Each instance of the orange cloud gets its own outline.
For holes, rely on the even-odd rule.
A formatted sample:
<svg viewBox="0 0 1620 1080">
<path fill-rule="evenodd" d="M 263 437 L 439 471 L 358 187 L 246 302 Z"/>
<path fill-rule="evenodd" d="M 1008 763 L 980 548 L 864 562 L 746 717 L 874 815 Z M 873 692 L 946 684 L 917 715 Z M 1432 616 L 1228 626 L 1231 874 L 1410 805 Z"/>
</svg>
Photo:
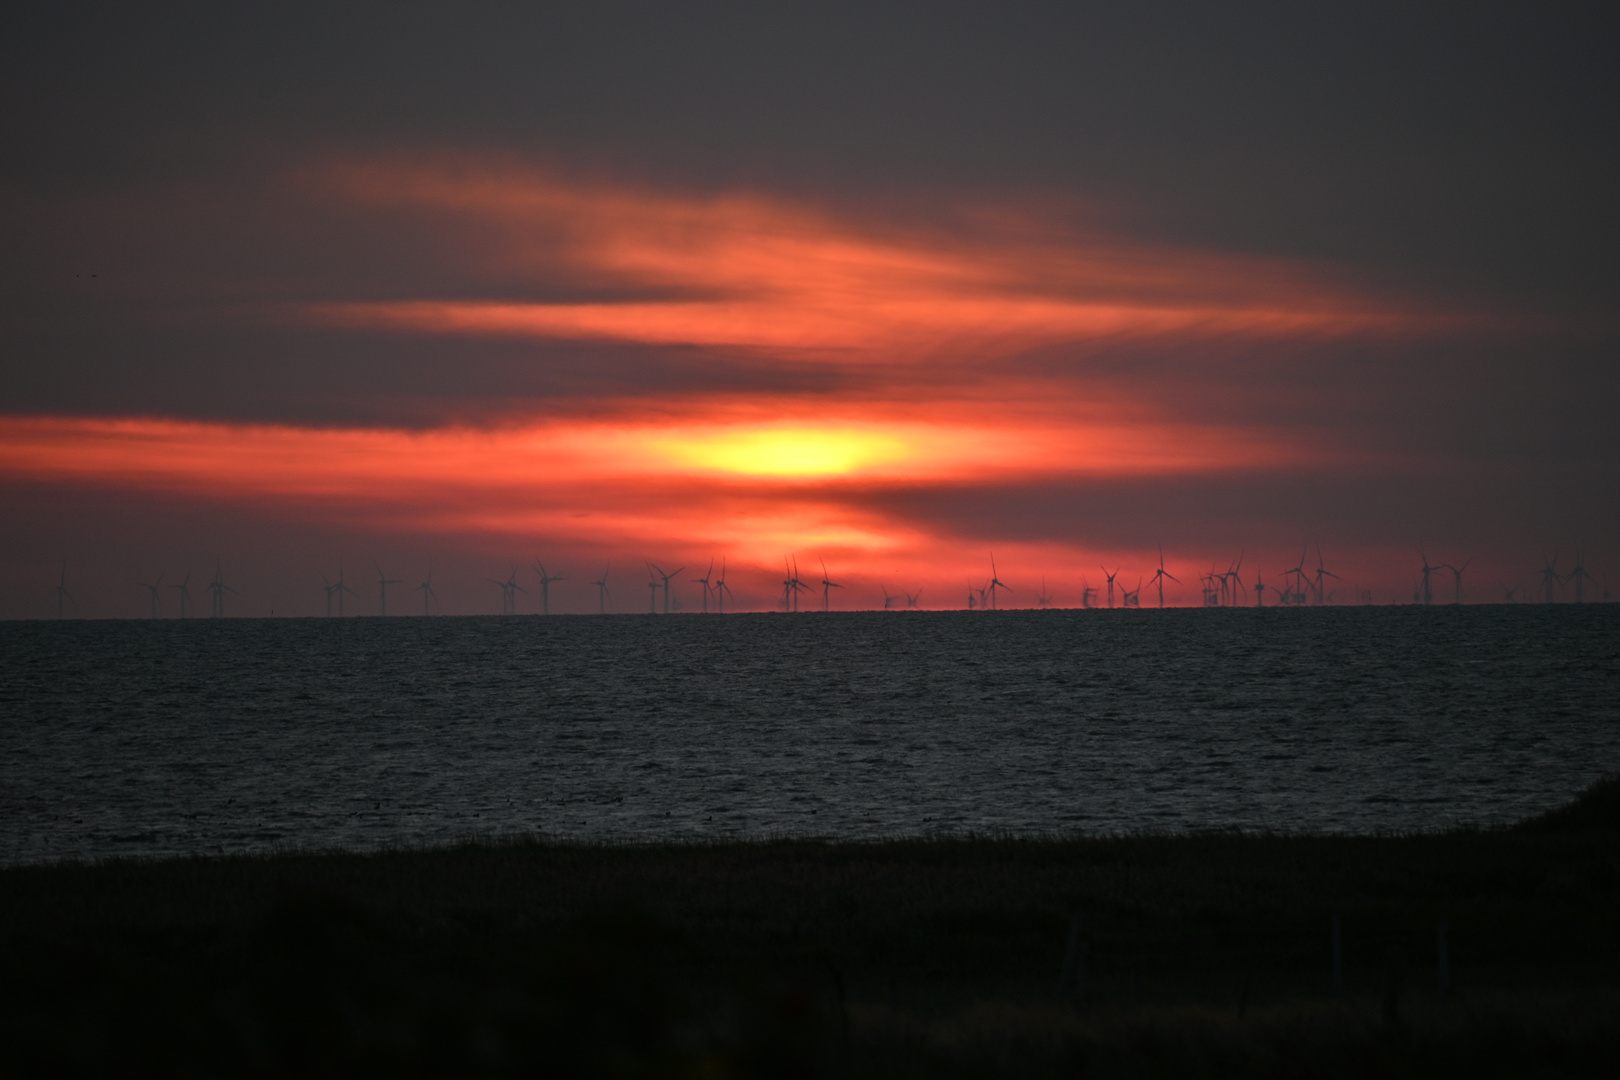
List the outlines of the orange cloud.
<svg viewBox="0 0 1620 1080">
<path fill-rule="evenodd" d="M 724 422 L 683 416 L 638 423 L 615 420 L 552 421 L 495 429 L 450 428 L 419 432 L 378 429 L 319 429 L 135 419 L 16 418 L 0 420 L 0 478 L 152 490 L 235 500 L 358 520 L 413 533 L 549 538 L 611 546 L 637 536 L 682 548 L 716 546 L 767 564 L 782 551 L 812 546 L 867 553 L 924 550 L 931 541 L 915 525 L 867 506 L 853 496 L 877 486 L 1024 480 L 1054 476 L 1183 473 L 1242 465 L 1259 468 L 1298 460 L 1298 449 L 1259 443 L 1238 432 L 1147 423 L 1064 423 L 1038 415 L 889 420 L 847 408 L 842 414 Z"/>
<path fill-rule="evenodd" d="M 382 429 L 334 429 L 156 420 L 27 417 L 0 419 L 0 475 L 30 479 L 71 479 L 170 489 L 301 497 L 407 495 L 424 483 L 495 489 L 586 484 L 627 479 L 713 483 L 718 478 L 795 480 L 852 477 L 865 480 L 954 481 L 994 476 L 1187 472 L 1299 462 L 1302 448 L 1265 444 L 1240 431 L 1146 422 L 1060 422 L 1048 417 L 1012 414 L 993 420 L 943 416 L 933 420 L 886 420 L 848 409 L 841 413 L 727 422 L 675 416 L 654 421 L 594 420 L 548 421 L 502 428 L 446 428 L 417 432 Z"/>
<path fill-rule="evenodd" d="M 956 229 L 871 224 L 749 194 L 700 198 L 601 185 L 570 184 L 546 174 L 487 168 L 473 173 L 422 167 L 350 166 L 322 172 L 318 180 L 366 203 L 461 215 L 484 245 L 461 254 L 524 291 L 561 275 L 573 289 L 613 294 L 589 301 L 427 297 L 309 304 L 302 314 L 319 322 L 439 334 L 617 341 L 649 345 L 815 351 L 838 361 L 902 361 L 948 353 L 980 360 L 1037 345 L 1130 337 L 1271 336 L 1411 332 L 1455 324 L 1458 319 L 1371 297 L 1331 280 L 1321 270 L 1277 260 L 1176 251 L 1075 231 L 1031 216 L 958 213 Z"/>
</svg>

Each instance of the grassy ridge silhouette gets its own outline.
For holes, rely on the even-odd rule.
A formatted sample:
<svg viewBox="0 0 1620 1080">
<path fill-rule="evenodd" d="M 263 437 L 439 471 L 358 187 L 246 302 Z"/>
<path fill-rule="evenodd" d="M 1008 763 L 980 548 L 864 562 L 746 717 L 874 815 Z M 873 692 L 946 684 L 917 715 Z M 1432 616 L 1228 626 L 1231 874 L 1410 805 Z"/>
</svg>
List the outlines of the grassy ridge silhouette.
<svg viewBox="0 0 1620 1080">
<path fill-rule="evenodd" d="M 1620 931 L 1613 916 L 1620 863 L 1620 781 L 1608 779 L 1570 805 L 1510 829 L 1383 837 L 1210 834 L 1054 840 L 990 838 L 832 845 L 799 841 L 659 846 L 558 845 L 527 840 L 364 855 L 334 853 L 22 867 L 0 871 L 0 1070 L 29 1075 L 209 1074 L 905 1076 L 1050 1075 L 1490 1075 L 1607 1072 L 1620 1050 L 1612 1021 L 1620 1001 Z M 1344 995 L 1332 988 L 1329 921 L 1342 923 Z M 1058 995 L 1066 942 L 1077 915 L 1081 934 L 1073 981 Z M 1440 1000 L 1436 928 L 1447 922 L 1451 990 Z"/>
</svg>

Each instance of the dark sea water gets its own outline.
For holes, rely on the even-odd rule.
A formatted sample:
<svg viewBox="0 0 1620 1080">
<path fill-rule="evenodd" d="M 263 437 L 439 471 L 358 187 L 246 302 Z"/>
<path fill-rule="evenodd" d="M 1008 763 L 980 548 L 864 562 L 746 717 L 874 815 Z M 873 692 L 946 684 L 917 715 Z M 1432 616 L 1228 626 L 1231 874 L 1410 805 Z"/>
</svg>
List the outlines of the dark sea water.
<svg viewBox="0 0 1620 1080">
<path fill-rule="evenodd" d="M 364 849 L 518 833 L 624 841 L 787 835 L 856 838 L 985 832 L 1031 834 L 1227 828 L 1358 832 L 1506 823 L 1558 804 L 1620 764 L 1620 605 L 1509 607 L 894 613 L 20 623 L 0 624 L 0 864 L 104 856 L 259 851 L 285 847 Z"/>
</svg>

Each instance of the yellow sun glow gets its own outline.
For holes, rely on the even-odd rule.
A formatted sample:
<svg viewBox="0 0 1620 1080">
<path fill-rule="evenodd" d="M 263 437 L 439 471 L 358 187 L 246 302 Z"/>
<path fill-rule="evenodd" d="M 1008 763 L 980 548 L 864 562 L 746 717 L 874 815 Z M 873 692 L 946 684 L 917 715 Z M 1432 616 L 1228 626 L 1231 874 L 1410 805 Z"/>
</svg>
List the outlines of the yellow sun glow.
<svg viewBox="0 0 1620 1080">
<path fill-rule="evenodd" d="M 655 446 L 662 452 L 683 466 L 754 475 L 795 476 L 842 475 L 868 466 L 900 460 L 909 455 L 910 446 L 894 436 L 855 430 L 769 429 L 729 432 L 702 438 L 660 440 Z"/>
</svg>

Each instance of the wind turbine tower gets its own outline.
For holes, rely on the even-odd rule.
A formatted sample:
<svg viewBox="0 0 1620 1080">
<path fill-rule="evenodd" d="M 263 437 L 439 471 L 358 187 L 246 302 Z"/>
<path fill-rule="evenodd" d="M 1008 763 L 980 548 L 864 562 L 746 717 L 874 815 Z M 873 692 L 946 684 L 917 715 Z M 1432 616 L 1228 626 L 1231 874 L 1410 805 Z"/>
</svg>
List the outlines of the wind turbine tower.
<svg viewBox="0 0 1620 1080">
<path fill-rule="evenodd" d="M 1426 605 L 1432 604 L 1432 576 L 1434 571 L 1441 567 L 1427 564 L 1426 552 L 1420 547 L 1420 557 L 1422 561 L 1421 571 L 1422 577 L 1421 587 L 1422 603 Z"/>
<path fill-rule="evenodd" d="M 721 576 L 714 582 L 714 589 L 718 613 L 724 614 L 725 597 L 730 591 L 726 581 L 726 560 L 723 556 Z"/>
<path fill-rule="evenodd" d="M 516 615 L 516 593 L 521 592 L 527 592 L 516 582 L 517 568 L 513 566 L 507 580 L 489 579 L 490 583 L 496 584 L 502 591 L 502 615 Z M 341 599 L 340 601 L 340 615 L 341 613 Z"/>
<path fill-rule="evenodd" d="M 709 601 L 711 590 L 711 581 L 713 568 L 712 559 L 703 577 L 694 580 L 702 586 L 701 602 L 702 606 L 702 613 L 707 614 L 709 610 Z"/>
<path fill-rule="evenodd" d="M 1558 573 L 1556 569 L 1558 558 L 1556 551 L 1553 558 L 1549 563 L 1544 552 L 1544 567 L 1541 573 L 1544 585 L 1545 602 L 1550 604 L 1555 602 L 1555 591 L 1557 584 L 1563 580 L 1563 576 Z"/>
<path fill-rule="evenodd" d="M 151 603 L 150 612 L 150 618 L 155 620 L 159 617 L 160 605 L 160 588 L 162 581 L 161 574 L 155 583 L 141 583 L 143 587 L 149 590 Z"/>
<path fill-rule="evenodd" d="M 1158 605 L 1161 610 L 1164 606 L 1164 583 L 1166 579 L 1179 583 L 1178 579 L 1176 579 L 1165 570 L 1162 543 L 1159 548 L 1160 561 L 1158 569 L 1149 582 L 1156 584 L 1158 595 Z"/>
<path fill-rule="evenodd" d="M 423 617 L 430 616 L 430 601 L 436 597 L 431 583 L 432 579 L 432 564 L 430 558 L 427 575 L 424 581 L 414 589 L 423 593 Z"/>
<path fill-rule="evenodd" d="M 997 597 L 997 589 L 1005 589 L 1010 592 L 1010 587 L 999 581 L 998 573 L 992 552 L 990 559 L 992 566 L 992 576 L 986 587 L 989 608 L 994 609 L 998 608 Z"/>
<path fill-rule="evenodd" d="M 337 600 L 338 616 L 344 617 L 344 594 L 355 596 L 358 600 L 358 594 L 346 584 L 346 575 L 343 561 L 340 558 L 340 567 L 338 581 L 330 587 Z"/>
<path fill-rule="evenodd" d="M 668 574 L 661 574 L 662 578 L 663 606 L 665 615 L 671 612 L 671 601 L 670 582 L 684 571 L 684 566 Z"/>
<path fill-rule="evenodd" d="M 599 589 L 599 614 L 605 615 L 609 594 L 607 582 L 612 564 L 608 564 L 605 568 L 602 577 L 592 582 Z"/>
<path fill-rule="evenodd" d="M 1106 579 L 1107 587 L 1107 606 L 1111 611 L 1114 606 L 1114 591 L 1115 579 L 1119 571 L 1118 566 L 1112 574 L 1106 570 L 1106 567 L 1101 567 Z"/>
<path fill-rule="evenodd" d="M 59 581 L 54 591 L 57 602 L 58 612 L 57 617 L 60 621 L 64 616 L 64 601 L 73 599 L 65 586 L 65 578 L 66 560 L 64 560 L 59 577 Z"/>
<path fill-rule="evenodd" d="M 1246 588 L 1241 579 L 1241 566 L 1245 556 L 1245 552 L 1240 552 L 1239 559 L 1224 572 L 1218 575 L 1220 582 L 1220 592 L 1225 606 L 1237 606 L 1239 601 L 1240 593 L 1246 594 Z"/>
<path fill-rule="evenodd" d="M 563 576 L 558 576 L 549 575 L 542 563 L 537 558 L 534 565 L 541 579 L 542 599 L 542 615 L 549 615 L 549 587 L 552 582 L 566 580 Z"/>
<path fill-rule="evenodd" d="M 1304 564 L 1308 551 L 1308 546 L 1302 548 L 1301 558 L 1295 567 L 1284 572 L 1285 579 L 1292 576 L 1292 585 L 1285 590 L 1284 597 L 1284 602 L 1292 606 L 1302 606 L 1308 601 L 1307 592 L 1309 585 L 1309 577 L 1304 570 Z"/>
<path fill-rule="evenodd" d="M 1595 580 L 1587 571 L 1584 565 L 1584 552 L 1577 547 L 1574 566 L 1567 576 L 1567 580 L 1574 581 L 1575 603 L 1584 603 L 1583 584 L 1585 580 Z"/>
<path fill-rule="evenodd" d="M 1315 587 L 1317 602 L 1317 606 L 1323 606 L 1325 602 L 1325 584 L 1323 578 L 1328 577 L 1338 579 L 1338 575 L 1325 570 L 1324 563 L 1319 543 L 1318 546 L 1318 565 L 1315 576 Z"/>
<path fill-rule="evenodd" d="M 839 583 L 830 581 L 826 565 L 823 558 L 820 563 L 823 567 L 823 579 L 820 581 L 823 588 L 823 608 L 824 612 L 830 612 L 830 589 L 837 587 L 839 588 L 844 587 Z"/>
<path fill-rule="evenodd" d="M 663 613 L 667 614 L 671 611 L 670 590 L 670 582 L 684 570 L 684 566 L 667 574 L 654 564 L 649 564 L 650 568 L 661 578 L 661 586 L 663 594 Z"/>
<path fill-rule="evenodd" d="M 176 590 L 181 619 L 187 617 L 189 604 L 189 579 L 191 571 L 189 568 L 181 583 L 169 587 Z"/>
<path fill-rule="evenodd" d="M 784 582 L 784 598 L 785 610 L 795 613 L 799 610 L 799 593 L 809 587 L 797 577 L 796 557 L 794 556 L 789 567 L 789 576 Z"/>
<path fill-rule="evenodd" d="M 389 585 L 401 583 L 398 579 L 387 579 L 379 564 L 373 563 L 377 570 L 379 587 L 379 616 L 385 617 L 387 613 L 386 606 L 386 590 Z"/>
<path fill-rule="evenodd" d="M 216 560 L 216 573 L 214 578 L 206 588 L 211 594 L 211 617 L 219 618 L 224 616 L 225 597 L 227 593 L 235 595 L 237 591 L 228 586 L 223 581 L 221 564 Z"/>
<path fill-rule="evenodd" d="M 1460 567 L 1455 567 L 1445 563 L 1444 568 L 1450 570 L 1454 576 L 1454 605 L 1461 605 L 1461 588 L 1462 572 L 1472 563 L 1472 556 Z"/>
</svg>

